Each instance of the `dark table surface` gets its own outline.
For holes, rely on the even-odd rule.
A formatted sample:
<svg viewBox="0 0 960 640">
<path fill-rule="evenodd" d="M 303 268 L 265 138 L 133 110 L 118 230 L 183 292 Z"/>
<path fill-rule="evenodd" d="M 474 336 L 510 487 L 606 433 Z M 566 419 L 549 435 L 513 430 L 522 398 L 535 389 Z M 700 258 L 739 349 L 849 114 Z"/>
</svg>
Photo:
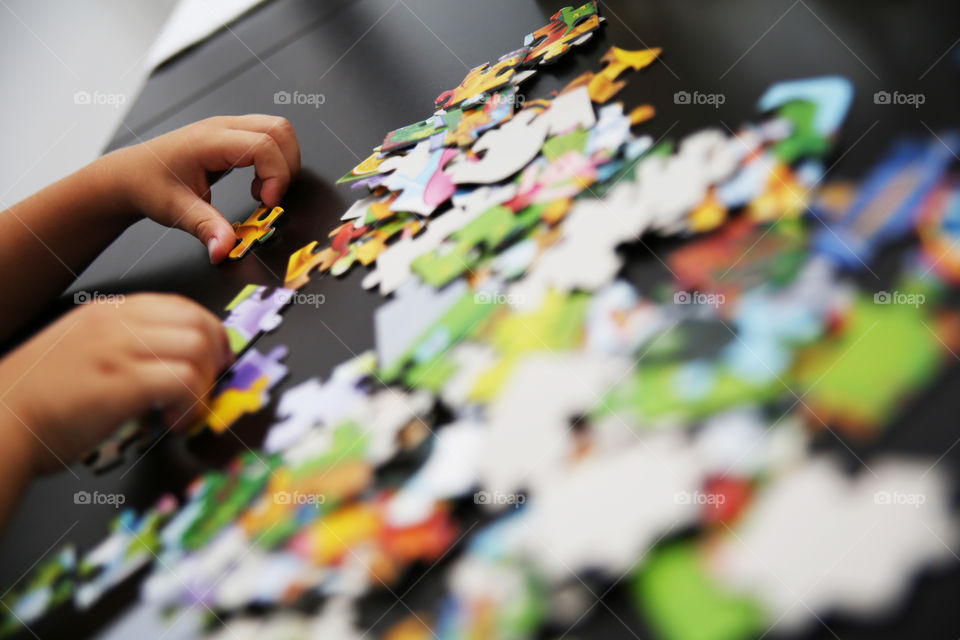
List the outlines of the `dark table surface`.
<svg viewBox="0 0 960 640">
<path fill-rule="evenodd" d="M 110 144 L 111 149 L 146 139 L 208 116 L 259 112 L 287 116 L 300 139 L 304 171 L 282 203 L 287 212 L 272 239 L 243 260 L 211 268 L 200 242 L 147 221 L 133 226 L 84 272 L 72 289 L 101 292 L 168 291 L 190 296 L 220 315 L 225 304 L 247 283 L 280 285 L 289 254 L 311 240 L 324 238 L 359 192 L 333 183 L 381 141 L 385 132 L 431 115 L 434 96 L 460 82 L 467 69 L 514 49 L 564 3 L 560 0 L 281 0 L 262 6 L 156 70 Z M 779 80 L 825 74 L 845 75 L 857 88 L 853 106 L 842 133 L 833 174 L 857 178 L 898 133 L 927 134 L 960 122 L 960 5 L 956 1 L 840 3 L 827 0 L 653 1 L 601 1 L 606 23 L 594 39 L 523 86 L 528 98 L 544 97 L 584 70 L 595 69 L 610 44 L 629 49 L 663 46 L 662 60 L 632 77 L 620 98 L 629 106 L 648 101 L 658 110 L 645 132 L 675 138 L 708 125 L 732 128 L 755 117 L 754 103 L 767 85 Z M 74 505 L 73 494 L 80 490 L 124 493 L 129 507 L 146 508 L 164 491 L 179 492 L 198 472 L 217 467 L 246 445 L 259 446 L 274 405 L 217 439 L 190 444 L 169 436 L 143 456 L 110 473 L 96 477 L 81 465 L 34 483 L 0 545 L 0 584 L 9 585 L 46 553 L 69 539 L 84 549 L 101 540 L 115 511 L 109 506 Z M 261 340 L 261 347 L 288 344 L 290 375 L 277 392 L 314 375 L 326 376 L 333 366 L 373 346 L 372 313 L 382 298 L 361 288 L 361 269 L 341 278 L 315 278 L 303 291 L 326 296 L 322 308 L 294 307 L 286 311 L 281 329 Z M 953 366 L 874 443 L 851 445 L 853 452 L 826 437 L 820 444 L 855 462 L 854 454 L 868 459 L 887 450 L 940 457 L 956 481 L 960 464 L 960 403 L 956 402 L 960 371 Z M 830 616 L 809 638 L 959 637 L 960 560 L 954 566 L 922 576 L 905 609 L 869 626 Z M 139 574 L 83 617 L 64 610 L 33 629 L 41 638 L 91 636 L 135 600 Z M 617 617 L 600 607 L 578 634 L 632 637 L 618 616 L 641 637 L 651 637 L 622 594 L 616 591 L 607 598 Z M 231 221 L 246 217 L 256 204 L 249 197 L 250 169 L 234 171 L 215 186 L 213 202 Z M 873 95 L 880 90 L 925 94 L 921 108 L 875 104 Z M 647 249 L 631 249 L 627 276 L 642 280 L 658 263 Z M 673 104 L 675 91 L 722 93 L 726 100 L 721 106 Z M 274 104 L 275 91 L 322 93 L 320 106 Z M 427 603 L 438 588 L 427 581 L 410 598 Z M 68 292 L 58 310 L 65 310 L 73 296 Z"/>
</svg>

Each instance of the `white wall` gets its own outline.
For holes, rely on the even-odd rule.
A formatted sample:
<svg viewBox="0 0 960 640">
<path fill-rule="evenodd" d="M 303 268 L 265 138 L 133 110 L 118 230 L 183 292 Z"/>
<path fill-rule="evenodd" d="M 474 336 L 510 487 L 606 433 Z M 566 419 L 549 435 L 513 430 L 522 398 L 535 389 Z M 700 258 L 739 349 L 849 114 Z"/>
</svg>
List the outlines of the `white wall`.
<svg viewBox="0 0 960 640">
<path fill-rule="evenodd" d="M 130 107 L 147 76 L 143 59 L 177 0 L 0 0 L 0 149 L 0 210 L 96 158 L 113 134 L 126 110 Z M 77 92 L 86 92 L 92 104 L 74 101 Z"/>
</svg>

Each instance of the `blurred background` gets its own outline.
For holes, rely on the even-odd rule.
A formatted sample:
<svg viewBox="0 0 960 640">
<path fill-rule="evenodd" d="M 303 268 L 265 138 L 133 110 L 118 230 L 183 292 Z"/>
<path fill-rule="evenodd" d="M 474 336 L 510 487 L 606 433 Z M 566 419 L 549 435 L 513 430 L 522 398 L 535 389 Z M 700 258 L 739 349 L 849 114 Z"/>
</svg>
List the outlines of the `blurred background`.
<svg viewBox="0 0 960 640">
<path fill-rule="evenodd" d="M 152 0 L 146 3 L 121 0 L 55 1 L 1 0 L 0 5 L 0 57 L 6 62 L 0 67 L 0 82 L 6 98 L 0 106 L 0 137 L 4 148 L 17 151 L 0 157 L 0 171 L 5 178 L 1 200 L 10 205 L 98 157 L 114 135 L 154 67 L 255 6 L 260 0 Z"/>
</svg>

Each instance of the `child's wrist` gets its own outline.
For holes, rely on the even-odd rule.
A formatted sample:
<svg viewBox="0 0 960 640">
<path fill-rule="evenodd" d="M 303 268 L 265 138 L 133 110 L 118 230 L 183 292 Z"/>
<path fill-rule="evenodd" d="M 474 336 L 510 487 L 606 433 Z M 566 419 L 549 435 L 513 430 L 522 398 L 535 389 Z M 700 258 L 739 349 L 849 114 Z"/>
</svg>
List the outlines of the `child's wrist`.
<svg viewBox="0 0 960 640">
<path fill-rule="evenodd" d="M 110 222 L 117 222 L 127 227 L 143 217 L 138 209 L 135 198 L 135 180 L 131 180 L 132 167 L 124 153 L 125 149 L 121 149 L 102 156 L 81 170 L 83 180 L 90 186 L 97 211 L 107 217 Z"/>
<path fill-rule="evenodd" d="M 0 405 L 0 440 L 3 452 L 3 465 L 8 471 L 12 470 L 17 475 L 21 475 L 27 478 L 31 478 L 38 474 L 40 454 L 38 450 L 41 443 L 30 424 L 31 420 L 29 416 L 24 416 L 8 403 L 3 401 Z"/>
</svg>

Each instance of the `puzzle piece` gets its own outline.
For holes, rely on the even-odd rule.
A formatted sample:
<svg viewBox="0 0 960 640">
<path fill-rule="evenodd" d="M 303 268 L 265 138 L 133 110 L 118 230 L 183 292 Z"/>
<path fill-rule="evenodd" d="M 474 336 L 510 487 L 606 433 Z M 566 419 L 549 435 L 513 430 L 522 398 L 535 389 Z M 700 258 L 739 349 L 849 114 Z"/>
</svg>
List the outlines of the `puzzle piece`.
<svg viewBox="0 0 960 640">
<path fill-rule="evenodd" d="M 275 330 L 283 322 L 279 312 L 293 299 L 294 289 L 276 288 L 271 294 L 265 295 L 268 287 L 249 284 L 224 308 L 230 313 L 227 319 L 223 322 L 233 354 L 238 354 L 244 350 L 257 335 Z"/>
<path fill-rule="evenodd" d="M 548 64 L 555 61 L 569 50 L 572 46 L 584 43 L 600 25 L 601 20 L 598 13 L 596 0 L 592 0 L 575 9 L 569 5 L 552 15 L 548 24 L 525 37 L 524 44 L 529 50 L 523 60 L 524 65 Z"/>
<path fill-rule="evenodd" d="M 233 225 L 238 240 L 237 244 L 228 254 L 231 259 L 241 259 L 255 243 L 262 243 L 271 237 L 275 230 L 273 224 L 284 211 L 280 206 L 269 209 L 265 206 L 261 206 L 244 222 L 238 222 Z"/>
<path fill-rule="evenodd" d="M 627 82 L 617 79 L 628 69 L 638 71 L 650 65 L 661 53 L 662 49 L 656 48 L 632 51 L 611 47 L 600 60 L 605 66 L 601 72 L 597 73 L 588 71 L 576 78 L 564 88 L 563 93 L 585 85 L 592 101 L 599 104 L 606 103 L 625 86 Z"/>
<path fill-rule="evenodd" d="M 436 106 L 442 109 L 460 106 L 471 106 L 483 94 L 495 91 L 509 85 L 515 78 L 517 68 L 524 63 L 529 50 L 525 47 L 500 57 L 495 64 L 486 63 L 470 70 L 467 75 L 458 87 L 441 93 L 435 101 Z"/>
<path fill-rule="evenodd" d="M 427 142 L 421 142 L 415 149 L 394 164 L 395 170 L 384 183 L 387 188 L 400 194 L 388 209 L 392 211 L 403 211 L 428 216 L 440 205 L 447 201 L 454 192 L 454 187 L 449 176 L 444 171 L 445 166 L 459 154 L 456 149 L 441 149 L 431 151 Z"/>
<path fill-rule="evenodd" d="M 285 277 L 285 288 L 295 290 L 299 289 L 309 282 L 309 274 L 315 267 L 322 273 L 332 268 L 337 261 L 348 253 L 351 241 L 362 236 L 367 230 L 367 226 L 349 222 L 335 229 L 329 234 L 333 239 L 331 246 L 317 252 L 318 241 L 312 241 L 291 255 L 288 261 L 288 265 Z"/>
<path fill-rule="evenodd" d="M 769 627 L 769 621 L 757 601 L 724 586 L 709 572 L 703 551 L 693 542 L 682 541 L 670 543 L 651 552 L 633 578 L 632 591 L 636 604 L 663 640 L 725 640 L 754 637 Z"/>
<path fill-rule="evenodd" d="M 218 537 L 230 538 L 230 535 L 220 536 L 224 529 L 238 529 L 231 525 L 261 492 L 277 470 L 279 462 L 275 456 L 265 457 L 252 451 L 239 455 L 224 471 L 209 472 L 198 478 L 190 488 L 189 501 L 160 534 L 170 548 L 196 551 Z M 250 542 L 239 536 L 240 548 L 247 549 Z M 174 587 L 178 590 L 184 589 L 185 585 L 178 581 Z M 215 574 L 215 581 L 223 576 L 223 570 Z M 225 546 L 231 546 L 233 541 L 225 539 Z M 204 551 L 213 551 L 214 556 L 219 550 L 208 548 Z M 231 561 L 229 556 L 223 560 Z"/>
<path fill-rule="evenodd" d="M 337 184 L 367 179 L 378 175 L 380 166 L 386 158 L 386 154 L 381 154 L 381 147 L 377 147 L 369 157 L 364 160 L 348 173 L 339 179 L 336 183 Z"/>
<path fill-rule="evenodd" d="M 728 223 L 715 233 L 687 244 L 672 253 L 667 262 L 677 281 L 678 289 L 720 294 L 731 302 L 743 291 L 767 282 L 775 286 L 784 284 L 792 280 L 808 257 L 807 236 L 797 225 L 788 222 L 766 226 L 755 225 L 745 218 L 739 218 Z"/>
<path fill-rule="evenodd" d="M 243 414 L 256 412 L 269 402 L 269 390 L 287 375 L 287 367 L 279 362 L 287 355 L 287 347 L 280 345 L 264 355 L 255 349 L 251 349 L 242 355 L 233 366 L 227 379 L 222 383 L 211 399 L 208 413 L 194 429 L 194 433 L 207 425 L 214 433 L 221 433 L 232 426 Z"/>
<path fill-rule="evenodd" d="M 448 167 L 447 172 L 451 177 L 454 184 L 489 184 L 502 181 L 521 170 L 538 154 L 549 132 L 549 122 L 541 120 L 535 111 L 522 111 L 501 127 L 487 132 L 477 140 L 472 149 L 475 154 L 485 153 L 481 159 L 475 161 L 463 160 Z"/>
<path fill-rule="evenodd" d="M 361 380 L 374 374 L 376 369 L 376 359 L 371 351 L 337 366 L 326 383 L 321 383 L 317 378 L 312 378 L 286 391 L 281 398 L 277 410 L 277 416 L 283 419 L 271 427 L 265 438 L 264 448 L 271 453 L 288 449 L 303 438 L 315 425 L 322 424 L 331 426 L 342 421 L 368 397 L 359 387 Z"/>
<path fill-rule="evenodd" d="M 847 79 L 839 76 L 826 76 L 778 83 L 768 88 L 758 102 L 761 111 L 777 111 L 778 115 L 793 123 L 793 130 L 787 138 L 776 143 L 773 147 L 773 153 L 783 162 L 789 164 L 801 156 L 824 155 L 829 148 L 829 139 L 835 135 L 847 113 L 853 97 L 853 86 Z"/>
<path fill-rule="evenodd" d="M 0 636 L 5 637 L 26 628 L 38 621 L 49 611 L 70 599 L 75 590 L 76 550 L 73 545 L 67 545 L 52 554 L 30 570 L 31 577 L 23 587 L 12 586 L 0 599 L 3 609 L 0 619 Z"/>
<path fill-rule="evenodd" d="M 951 515 L 949 482 L 929 462 L 891 459 L 871 460 L 870 467 L 851 478 L 837 461 L 821 455 L 788 469 L 766 482 L 744 518 L 708 550 L 708 566 L 721 585 L 752 597 L 760 605 L 777 635 L 808 629 L 828 614 L 878 615 L 893 610 L 905 596 L 914 576 L 927 566 L 950 559 L 952 545 L 958 540 L 956 524 Z M 784 540 L 790 541 L 788 554 L 784 552 Z M 800 597 L 804 606 L 796 606 Z"/>
<path fill-rule="evenodd" d="M 465 494 L 478 483 L 474 468 L 486 434 L 483 425 L 468 421 L 461 421 L 447 425 L 435 436 L 429 458 L 390 500 L 387 507 L 386 520 L 394 526 L 408 526 L 421 523 L 429 517 L 436 501 Z"/>
<path fill-rule="evenodd" d="M 543 208 L 536 206 L 528 207 L 518 214 L 505 205 L 492 207 L 451 234 L 448 246 L 418 256 L 411 263 L 411 269 L 423 280 L 434 287 L 438 288 L 445 285 L 455 278 L 465 273 L 474 266 L 486 255 L 535 226 L 541 219 Z"/>
<path fill-rule="evenodd" d="M 579 88 L 559 95 L 551 102 L 549 108 L 538 117 L 536 122 L 542 124 L 546 123 L 548 136 L 558 136 L 567 134 L 578 128 L 585 130 L 591 130 L 597 122 L 593 106 L 586 88 Z"/>
<path fill-rule="evenodd" d="M 552 216 L 551 222 L 556 223 L 569 207 L 573 198 L 591 186 L 596 180 L 596 163 L 576 149 L 572 149 L 550 162 L 544 160 L 531 163 L 520 175 L 517 196 L 504 205 L 518 211 L 534 205 L 551 205 L 564 204 L 563 211 Z"/>
<path fill-rule="evenodd" d="M 827 229 L 821 230 L 813 239 L 813 248 L 842 267 L 858 270 L 871 261 L 878 248 L 893 238 L 899 237 L 913 225 L 920 207 L 960 151 L 960 135 L 948 132 L 931 141 L 907 139 L 899 141 L 878 165 L 874 167 L 861 186 L 853 203 L 841 220 Z"/>
<path fill-rule="evenodd" d="M 478 107 L 464 113 L 457 124 L 449 129 L 445 137 L 444 144 L 449 146 L 470 147 L 482 133 L 512 118 L 517 92 L 513 86 L 509 88 L 495 93 Z"/>
<path fill-rule="evenodd" d="M 314 251 L 320 242 L 312 241 L 291 255 L 289 259 L 284 284 L 286 288 L 297 290 L 309 282 L 309 272 L 316 267 L 320 267 L 321 271 L 328 269 L 335 262 L 335 253 L 328 247 L 318 252 Z"/>
<path fill-rule="evenodd" d="M 135 510 L 127 509 L 114 519 L 111 525 L 112 532 L 106 539 L 83 555 L 78 565 L 78 576 L 81 581 L 75 595 L 75 603 L 80 610 L 87 610 L 97 602 L 111 589 L 144 566 L 152 562 L 161 549 L 160 530 L 173 515 L 177 507 L 177 499 L 168 494 L 161 497 L 153 507 L 145 512 L 138 519 Z"/>
<path fill-rule="evenodd" d="M 835 333 L 801 351 L 792 375 L 798 389 L 805 392 L 805 409 L 816 417 L 815 424 L 825 423 L 840 426 L 855 434 L 869 434 L 893 419 L 906 398 L 932 379 L 960 336 L 960 321 L 955 314 L 935 314 L 917 301 L 926 298 L 914 297 L 912 304 L 882 299 L 872 300 L 859 295 Z"/>
<path fill-rule="evenodd" d="M 125 423 L 94 450 L 84 458 L 84 464 L 90 467 L 91 471 L 96 474 L 104 473 L 118 466 L 124 462 L 126 451 L 132 448 L 138 451 L 145 448 L 150 439 L 149 433 L 143 428 L 139 422 L 134 420 Z"/>
<path fill-rule="evenodd" d="M 455 539 L 457 526 L 448 509 L 440 503 L 436 504 L 429 518 L 420 523 L 409 526 L 393 526 L 386 518 L 386 497 L 380 497 L 341 506 L 321 520 L 308 526 L 291 540 L 287 548 L 318 567 L 334 566 L 356 553 L 356 549 L 366 549 L 370 562 L 366 564 L 374 581 L 386 584 L 394 582 L 400 571 L 414 561 L 432 562 L 441 556 Z"/>
<path fill-rule="evenodd" d="M 377 346 L 377 356 L 379 367 L 384 370 L 392 370 L 408 352 L 412 343 L 416 340 L 463 296 L 468 292 L 465 284 L 458 283 L 439 292 L 429 285 L 410 281 L 396 291 L 394 298 L 380 306 L 374 314 L 375 341 Z"/>
<path fill-rule="evenodd" d="M 446 130 L 456 127 L 461 118 L 462 113 L 460 109 L 454 109 L 449 112 L 440 111 L 426 120 L 406 126 L 388 133 L 381 146 L 382 153 L 386 154 L 413 146 Z M 390 169 L 382 169 L 386 171 Z"/>
<path fill-rule="evenodd" d="M 645 435 L 642 439 L 627 435 L 622 444 L 604 455 L 587 456 L 577 464 L 563 464 L 562 456 L 573 446 L 572 435 L 560 440 L 566 447 L 558 446 L 557 431 L 540 441 L 540 448 L 531 447 L 532 442 L 524 444 L 524 467 L 529 469 L 531 460 L 539 462 L 540 474 L 532 474 L 526 511 L 527 520 L 521 547 L 524 557 L 534 563 L 549 581 L 563 581 L 573 572 L 599 571 L 612 578 L 619 577 L 660 540 L 697 522 L 699 506 L 679 499 L 678 495 L 692 495 L 703 484 L 703 465 L 686 442 L 684 434 L 670 431 Z M 544 403 L 562 403 L 582 410 L 595 400 L 570 387 L 584 384 L 572 381 L 564 385 L 564 391 L 574 394 L 576 401 L 572 404 L 554 390 Z M 551 380 L 567 376 L 547 373 L 542 386 L 549 389 Z M 553 426 L 568 432 L 569 413 L 565 422 Z M 558 363 L 552 361 L 548 367 L 556 372 Z M 543 421 L 538 419 L 537 429 L 543 429 Z M 635 491 L 636 486 L 644 486 L 644 492 Z M 588 378 L 591 387 L 597 378 Z M 541 431 L 538 435 L 541 439 L 548 434 Z"/>
<path fill-rule="evenodd" d="M 462 198 L 454 197 L 454 207 L 449 211 L 431 220 L 425 232 L 415 237 L 403 237 L 386 248 L 377 258 L 377 268 L 364 279 L 363 286 L 369 288 L 378 286 L 381 294 L 386 295 L 398 289 L 411 275 L 411 263 L 419 256 L 440 246 L 449 235 L 467 224 L 489 208 L 510 198 L 516 193 L 516 188 L 512 184 L 501 187 L 487 187 L 471 190 L 468 195 Z"/>
<path fill-rule="evenodd" d="M 921 240 L 921 246 L 932 271 L 954 286 L 960 284 L 960 184 L 955 179 L 943 182 L 928 198 L 918 218 L 917 230 Z"/>
</svg>

